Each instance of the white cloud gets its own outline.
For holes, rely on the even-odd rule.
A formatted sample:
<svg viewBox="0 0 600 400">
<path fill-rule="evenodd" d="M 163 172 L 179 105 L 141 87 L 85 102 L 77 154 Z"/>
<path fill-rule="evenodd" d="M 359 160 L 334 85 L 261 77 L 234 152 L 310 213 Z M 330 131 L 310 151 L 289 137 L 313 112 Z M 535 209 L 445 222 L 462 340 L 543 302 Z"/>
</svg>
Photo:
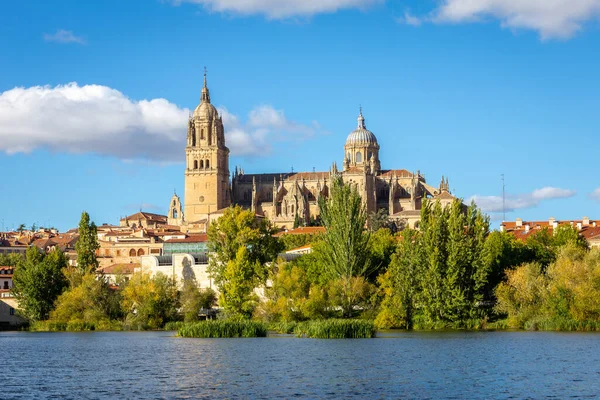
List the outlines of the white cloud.
<svg viewBox="0 0 600 400">
<path fill-rule="evenodd" d="M 133 101 L 120 92 L 107 86 L 95 85 L 79 86 L 76 82 L 65 85 L 22 88 L 16 88 L 0 93 L 0 150 L 9 154 L 32 151 L 41 147 L 53 151 L 73 153 L 91 153 L 114 156 L 123 160 L 140 159 L 159 162 L 182 162 L 186 140 L 187 122 L 190 109 L 181 108 L 165 99 Z M 269 152 L 272 141 L 307 137 L 315 133 L 319 125 L 307 126 L 288 120 L 282 111 L 269 106 L 260 106 L 250 112 L 247 124 L 242 124 L 237 117 L 223 108 L 222 112 L 226 133 L 226 141 L 233 155 L 258 156 Z"/>
<path fill-rule="evenodd" d="M 383 2 L 385 0 L 172 0 L 176 4 L 185 3 L 183 2 L 200 4 L 212 12 L 225 12 L 243 15 L 263 14 L 270 19 L 283 19 L 298 16 L 310 16 L 322 13 L 331 13 L 342 9 L 355 8 L 363 9 L 377 3 Z"/>
<path fill-rule="evenodd" d="M 250 111 L 246 123 L 241 123 L 238 117 L 231 114 L 224 108 L 219 109 L 219 113 L 223 116 L 223 123 L 225 127 L 227 144 L 233 155 L 252 156 L 266 155 L 272 151 L 272 143 L 280 141 L 297 140 L 303 140 L 312 136 L 321 130 L 318 123 L 313 121 L 311 125 L 300 124 L 287 118 L 282 110 L 277 110 L 269 105 L 261 105 Z"/>
<path fill-rule="evenodd" d="M 407 11 L 406 10 L 403 17 L 396 18 L 397 22 L 413 26 L 419 26 L 422 24 L 423 20 L 420 18 L 413 15 Z"/>
<path fill-rule="evenodd" d="M 596 188 L 590 195 L 591 198 L 595 200 L 600 202 L 600 187 L 598 188 Z"/>
<path fill-rule="evenodd" d="M 524 209 L 534 207 L 544 200 L 567 198 L 574 196 L 576 192 L 572 190 L 550 187 L 543 188 L 534 190 L 533 192 L 519 195 L 505 195 L 505 212 L 511 212 L 520 209 Z M 503 201 L 502 196 L 482 196 L 476 195 L 469 198 L 469 202 L 474 201 L 483 211 L 491 213 L 499 213 L 503 212 Z"/>
<path fill-rule="evenodd" d="M 502 27 L 513 29 L 529 29 L 537 31 L 543 39 L 554 38 L 569 38 L 579 31 L 586 22 L 600 18 L 600 0 L 443 0 L 442 4 L 430 15 L 429 19 L 434 22 L 444 22 L 455 23 L 479 21 L 488 18 L 499 19 Z"/>
<path fill-rule="evenodd" d="M 72 31 L 62 29 L 58 29 L 56 33 L 52 34 L 45 33 L 43 36 L 44 40 L 50 42 L 67 43 L 71 43 L 86 44 L 86 41 L 81 37 L 74 35 Z"/>
</svg>

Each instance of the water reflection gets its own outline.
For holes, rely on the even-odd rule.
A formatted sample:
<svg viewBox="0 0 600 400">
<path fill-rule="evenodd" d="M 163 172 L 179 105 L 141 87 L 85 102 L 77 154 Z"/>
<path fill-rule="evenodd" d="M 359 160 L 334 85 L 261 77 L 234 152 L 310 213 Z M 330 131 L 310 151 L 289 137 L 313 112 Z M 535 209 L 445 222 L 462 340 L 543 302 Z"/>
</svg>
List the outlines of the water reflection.
<svg viewBox="0 0 600 400">
<path fill-rule="evenodd" d="M 104 333 L 0 333 L 5 373 L 0 398 L 184 398 L 366 398 L 489 398 L 596 397 L 600 392 L 600 336 L 593 334 L 531 333 L 525 332 L 382 332 L 376 340 L 317 340 L 286 337 L 251 339 L 180 339 L 167 332 L 108 332 Z"/>
</svg>

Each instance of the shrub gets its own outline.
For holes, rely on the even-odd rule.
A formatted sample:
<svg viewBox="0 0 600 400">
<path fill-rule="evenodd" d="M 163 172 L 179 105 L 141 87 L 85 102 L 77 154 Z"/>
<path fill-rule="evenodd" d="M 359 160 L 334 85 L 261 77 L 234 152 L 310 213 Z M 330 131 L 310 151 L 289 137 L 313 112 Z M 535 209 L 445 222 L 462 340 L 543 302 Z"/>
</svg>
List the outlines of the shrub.
<svg viewBox="0 0 600 400">
<path fill-rule="evenodd" d="M 195 338 L 231 338 L 242 337 L 246 338 L 255 337 L 266 337 L 267 333 L 267 327 L 264 323 L 252 321 L 241 320 L 239 321 L 215 320 L 211 321 L 205 321 L 183 324 L 178 330 L 178 335 L 182 337 Z"/>
<path fill-rule="evenodd" d="M 336 319 L 312 321 L 299 323 L 294 330 L 295 336 L 302 337 L 328 339 L 361 338 L 371 338 L 375 337 L 376 331 L 375 325 L 372 321 L 351 319 L 352 320 Z"/>
</svg>

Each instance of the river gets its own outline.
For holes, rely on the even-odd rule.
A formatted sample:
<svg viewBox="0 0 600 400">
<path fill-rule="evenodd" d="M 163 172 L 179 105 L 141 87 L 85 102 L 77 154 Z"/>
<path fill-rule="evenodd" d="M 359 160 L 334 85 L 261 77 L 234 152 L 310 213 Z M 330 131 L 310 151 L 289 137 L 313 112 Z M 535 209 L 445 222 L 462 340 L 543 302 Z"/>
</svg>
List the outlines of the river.
<svg viewBox="0 0 600 400">
<path fill-rule="evenodd" d="M 54 333 L 0 332 L 4 376 L 0 388 L 0 399 L 59 398 L 79 399 L 242 398 L 392 398 L 425 399 L 600 398 L 600 334 L 532 332 L 393 332 L 380 334 L 377 339 L 355 340 L 323 340 L 276 337 L 249 339 L 187 339 L 174 337 L 174 332 L 112 332 Z"/>
</svg>

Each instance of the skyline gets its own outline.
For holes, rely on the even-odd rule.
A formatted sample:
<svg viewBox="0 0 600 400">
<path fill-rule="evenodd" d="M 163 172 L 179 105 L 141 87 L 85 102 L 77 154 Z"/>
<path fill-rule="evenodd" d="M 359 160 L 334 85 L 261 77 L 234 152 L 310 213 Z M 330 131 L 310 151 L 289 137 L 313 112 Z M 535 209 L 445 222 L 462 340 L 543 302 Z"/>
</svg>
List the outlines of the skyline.
<svg viewBox="0 0 600 400">
<path fill-rule="evenodd" d="M 355 128 L 359 105 L 363 107 L 367 126 L 380 140 L 382 167 L 422 171 L 430 184 L 437 186 L 442 175 L 449 177 L 451 192 L 469 202 L 471 198 L 496 221 L 502 216 L 502 173 L 506 180 L 507 221 L 519 217 L 529 220 L 597 218 L 600 208 L 600 185 L 588 167 L 587 155 L 597 135 L 600 56 L 589 50 L 598 46 L 597 18 L 600 2 L 588 1 L 589 6 L 547 9 L 538 1 L 481 1 L 479 10 L 470 9 L 464 0 L 447 0 L 442 2 L 333 0 L 324 2 L 239 2 L 230 0 L 95 2 L 82 5 L 70 0 L 57 7 L 38 1 L 0 5 L 0 47 L 6 59 L 0 79 L 0 167 L 5 173 L 0 183 L 0 218 L 3 229 L 20 224 L 53 225 L 62 230 L 76 226 L 82 209 L 88 211 L 97 224 L 118 222 L 119 217 L 143 210 L 165 214 L 174 189 L 182 196 L 187 114 L 198 105 L 204 65 L 208 67 L 208 82 L 213 102 L 223 115 L 227 144 L 232 151 L 230 171 L 240 164 L 247 173 L 328 170 L 333 161 L 341 166 L 346 136 Z"/>
</svg>

